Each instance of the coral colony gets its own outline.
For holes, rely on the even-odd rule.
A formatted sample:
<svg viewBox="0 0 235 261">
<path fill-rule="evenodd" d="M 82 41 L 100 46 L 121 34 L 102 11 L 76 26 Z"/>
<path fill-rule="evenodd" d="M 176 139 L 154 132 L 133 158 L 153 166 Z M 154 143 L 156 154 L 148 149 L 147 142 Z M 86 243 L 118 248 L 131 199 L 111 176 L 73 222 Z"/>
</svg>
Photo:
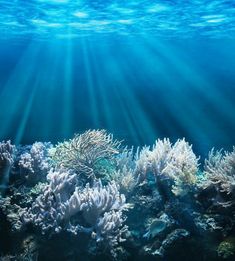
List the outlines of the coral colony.
<svg viewBox="0 0 235 261">
<path fill-rule="evenodd" d="M 0 142 L 0 170 L 1 186 L 0 209 L 0 242 L 1 260 L 78 260 L 81 255 L 87 260 L 167 260 L 175 260 L 175 254 L 182 260 L 234 260 L 235 248 L 235 149 L 231 152 L 216 151 L 212 150 L 203 164 L 199 165 L 199 158 L 194 153 L 191 146 L 183 139 L 173 144 L 168 139 L 158 140 L 153 146 L 134 149 L 125 147 L 104 130 L 89 130 L 82 134 L 75 135 L 73 139 L 56 144 L 37 142 L 30 146 L 13 146 L 10 141 Z M 191 257 L 193 253 L 197 253 L 197 259 Z M 51 252 L 50 257 L 46 254 L 49 248 Z"/>
</svg>

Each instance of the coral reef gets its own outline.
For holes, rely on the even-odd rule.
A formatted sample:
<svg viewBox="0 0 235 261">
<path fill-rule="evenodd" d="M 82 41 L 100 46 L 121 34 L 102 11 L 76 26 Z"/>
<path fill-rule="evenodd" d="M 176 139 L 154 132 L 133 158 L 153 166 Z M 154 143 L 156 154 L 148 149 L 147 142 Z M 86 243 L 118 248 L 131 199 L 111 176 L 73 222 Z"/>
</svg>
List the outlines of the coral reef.
<svg viewBox="0 0 235 261">
<path fill-rule="evenodd" d="M 154 145 L 135 149 L 124 147 L 104 130 L 90 130 L 55 146 L 50 143 L 37 142 L 32 145 L 22 146 L 14 146 L 9 142 L 0 142 L 0 173 L 2 190 L 0 197 L 0 255 L 2 260 L 77 260 L 83 255 L 85 260 L 215 260 L 234 260 L 235 209 L 235 147 L 232 152 L 211 151 L 202 168 L 200 168 L 199 159 L 194 153 L 190 144 L 183 139 L 171 143 L 169 139 L 157 140 Z M 50 257 L 46 254 L 50 250 Z"/>
<path fill-rule="evenodd" d="M 230 196 L 234 199 L 235 191 L 235 147 L 234 147 L 232 152 L 231 153 L 227 152 L 223 153 L 222 151 L 216 151 L 212 150 L 209 154 L 208 159 L 205 160 L 205 169 L 204 171 L 205 175 L 205 179 L 202 185 L 205 188 L 211 186 L 215 186 L 217 191 L 220 193 L 229 195 Z M 229 202 L 225 203 L 229 205 Z"/>
<path fill-rule="evenodd" d="M 218 256 L 222 257 L 224 259 L 230 259 L 235 257 L 235 238 L 233 237 L 231 238 L 227 238 L 219 244 L 218 248 L 217 249 Z"/>
<path fill-rule="evenodd" d="M 18 166 L 20 170 L 20 174 L 25 178 L 28 183 L 35 184 L 39 181 L 42 181 L 43 179 L 46 175 L 50 168 L 50 161 L 49 152 L 52 148 L 52 144 L 50 143 L 35 142 L 32 146 L 29 146 L 21 147 L 17 150 L 20 150 L 20 154 L 18 160 Z"/>
<path fill-rule="evenodd" d="M 120 239 L 122 230 L 118 229 L 123 225 L 125 219 L 122 214 L 123 210 L 128 207 L 125 203 L 125 196 L 119 193 L 116 184 L 113 182 L 103 187 L 100 180 L 95 182 L 92 187 L 88 184 L 83 188 L 77 186 L 77 176 L 69 172 L 63 171 L 54 172 L 50 171 L 47 177 L 49 182 L 40 195 L 36 199 L 30 208 L 25 210 L 22 217 L 24 223 L 28 223 L 30 222 L 41 228 L 43 234 L 44 233 L 49 230 L 58 233 L 63 229 L 64 229 L 75 234 L 82 232 L 91 234 L 92 238 L 101 241 L 105 238 L 110 239 L 106 241 L 112 244 Z M 77 214 L 82 215 L 85 224 L 89 224 L 89 227 L 85 227 L 80 224 L 71 224 L 70 219 Z"/>
<path fill-rule="evenodd" d="M 13 157 L 14 150 L 15 146 L 10 143 L 12 142 L 8 141 L 4 141 L 0 142 L 0 166 L 7 165 L 12 165 L 14 160 Z"/>
<path fill-rule="evenodd" d="M 61 168 L 61 167 L 74 170 L 79 174 L 88 176 L 93 177 L 99 174 L 96 171 L 97 164 L 101 161 L 110 159 L 119 152 L 120 142 L 116 140 L 114 140 L 112 134 L 107 134 L 105 130 L 89 130 L 84 133 L 80 135 L 75 135 L 73 139 L 64 142 L 57 145 L 52 153 L 52 159 L 54 162 L 55 166 Z"/>
<path fill-rule="evenodd" d="M 15 146 L 10 143 L 12 142 L 8 141 L 3 141 L 1 142 L 0 143 L 0 175 L 1 185 L 0 187 L 3 187 L 4 189 L 5 184 L 7 184 L 9 180 L 9 172 L 14 162 L 14 160 Z"/>
<path fill-rule="evenodd" d="M 155 145 L 153 146 L 152 150 L 148 147 L 144 147 L 140 152 L 136 164 L 136 171 L 138 174 L 138 180 L 143 180 L 148 172 L 153 173 L 157 182 L 161 179 L 169 180 L 171 184 L 171 191 L 176 195 L 182 195 L 186 193 L 190 190 L 190 186 L 195 184 L 197 180 L 198 164 L 198 159 L 192 150 L 192 146 L 191 146 L 184 140 L 178 140 L 173 146 L 170 142 L 169 139 L 157 140 Z"/>
</svg>

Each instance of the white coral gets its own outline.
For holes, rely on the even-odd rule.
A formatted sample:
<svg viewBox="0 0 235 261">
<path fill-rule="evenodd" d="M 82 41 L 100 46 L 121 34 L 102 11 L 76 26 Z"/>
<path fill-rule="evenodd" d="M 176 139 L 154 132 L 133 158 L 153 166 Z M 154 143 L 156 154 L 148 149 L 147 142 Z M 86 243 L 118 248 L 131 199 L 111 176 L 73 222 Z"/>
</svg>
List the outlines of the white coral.
<svg viewBox="0 0 235 261">
<path fill-rule="evenodd" d="M 198 159 L 195 155 L 192 150 L 192 146 L 187 143 L 184 139 L 177 141 L 173 146 L 170 142 L 169 139 L 157 140 L 151 151 L 150 147 L 145 147 L 140 151 L 138 159 L 136 163 L 136 172 L 139 176 L 138 181 L 144 178 L 147 172 L 151 172 L 155 175 L 156 181 L 158 178 L 165 177 L 171 179 L 174 183 L 172 188 L 172 192 L 177 195 L 181 195 L 186 192 L 185 188 L 190 185 L 195 184 L 196 180 L 196 174 L 198 170 Z"/>
<path fill-rule="evenodd" d="M 50 167 L 50 163 L 49 165 L 50 159 L 48 153 L 49 151 L 52 147 L 51 143 L 48 143 L 36 142 L 31 146 L 26 146 L 26 149 L 20 154 L 18 162 L 18 165 L 20 168 L 21 173 L 28 179 L 34 180 L 37 182 L 38 178 L 36 177 L 44 174 L 45 176 Z"/>
<path fill-rule="evenodd" d="M 125 194 L 131 193 L 136 185 L 137 183 L 134 172 L 131 168 L 128 169 L 125 164 L 122 168 L 117 170 L 112 173 L 112 179 L 119 185 L 120 189 L 120 191 L 124 193 Z"/>
<path fill-rule="evenodd" d="M 203 188 L 204 187 L 208 187 L 210 185 L 216 185 L 220 192 L 224 192 L 228 194 L 235 193 L 235 147 L 234 147 L 232 152 L 231 153 L 227 152 L 223 153 L 222 151 L 216 151 L 212 150 L 209 154 L 208 159 L 205 160 L 205 164 L 204 169 L 205 179 L 202 183 Z"/>
<path fill-rule="evenodd" d="M 138 149 L 135 156 L 135 162 L 136 166 L 135 167 L 135 174 L 136 172 L 138 182 L 139 182 L 143 181 L 146 177 L 147 172 L 150 170 L 151 165 L 151 160 L 150 158 L 152 153 L 149 146 L 144 146 L 140 151 L 138 147 Z"/>
<path fill-rule="evenodd" d="M 69 199 L 71 192 L 73 192 L 76 182 L 76 174 L 72 175 L 68 172 L 61 171 L 57 172 L 50 171 L 47 177 L 50 183 L 44 188 L 43 193 L 38 196 L 32 206 L 24 212 L 22 217 L 24 222 L 26 223 L 30 222 L 42 229 L 42 234 L 49 230 L 54 230 L 55 232 L 59 232 L 62 230 L 61 223 L 65 217 L 66 209 L 66 203 Z"/>
<path fill-rule="evenodd" d="M 174 145 L 170 151 L 168 157 L 169 161 L 166 167 L 163 172 L 163 174 L 169 175 L 174 181 L 175 183 L 172 190 L 174 194 L 178 195 L 181 194 L 181 195 L 187 192 L 185 186 L 187 186 L 195 184 L 197 180 L 197 176 L 196 176 L 198 169 L 198 159 L 192 150 L 192 146 L 190 145 L 183 139 L 184 140 L 178 140 Z"/>
<path fill-rule="evenodd" d="M 105 186 L 103 186 L 100 180 L 94 182 L 93 186 L 87 184 L 85 188 L 82 188 L 77 185 L 77 175 L 63 170 L 59 171 L 50 171 L 47 177 L 49 182 L 49 183 L 44 189 L 43 193 L 39 195 L 30 208 L 26 210 L 22 216 L 24 223 L 32 223 L 36 226 L 40 227 L 43 233 L 49 231 L 58 233 L 62 230 L 66 230 L 75 234 L 81 232 L 90 233 L 97 241 L 108 240 L 112 237 L 112 242 L 117 242 L 121 238 L 120 234 L 123 234 L 124 223 L 125 219 L 122 212 L 129 206 L 125 202 L 125 196 L 119 193 L 118 187 L 114 181 Z M 77 214 L 80 213 L 85 221 L 85 227 L 82 220 L 71 223 L 71 218 Z"/>
<path fill-rule="evenodd" d="M 8 166 L 12 165 L 14 161 L 13 156 L 15 148 L 15 146 L 10 143 L 12 142 L 8 141 L 3 141 L 1 142 L 0 143 L 0 165 L 8 165 Z"/>
</svg>

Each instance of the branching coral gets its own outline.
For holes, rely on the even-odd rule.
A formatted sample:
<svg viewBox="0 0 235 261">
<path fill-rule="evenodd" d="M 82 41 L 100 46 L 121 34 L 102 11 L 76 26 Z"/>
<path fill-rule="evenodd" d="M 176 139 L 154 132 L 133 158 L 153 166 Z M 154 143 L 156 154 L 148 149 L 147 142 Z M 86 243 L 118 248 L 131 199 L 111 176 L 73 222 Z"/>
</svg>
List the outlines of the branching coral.
<svg viewBox="0 0 235 261">
<path fill-rule="evenodd" d="M 118 153 L 114 159 L 115 161 L 115 165 L 117 169 L 120 169 L 125 168 L 129 170 L 131 169 L 135 170 L 134 169 L 136 165 L 136 161 L 135 157 L 137 153 L 135 155 L 134 150 L 134 148 L 129 149 L 126 147 L 125 147 Z"/>
<path fill-rule="evenodd" d="M 22 213 L 23 209 L 19 206 L 16 204 L 12 203 L 12 199 L 9 197 L 5 197 L 7 198 L 0 198 L 1 211 L 3 212 L 6 218 L 10 224 L 11 226 L 11 230 L 13 231 L 17 231 L 21 229 L 22 224 L 20 218 L 20 213 Z"/>
<path fill-rule="evenodd" d="M 14 160 L 14 156 L 15 146 L 10 143 L 12 142 L 8 141 L 3 141 L 1 142 L 0 143 L 0 170 L 1 172 L 1 168 L 6 168 L 4 167 L 11 166 L 13 164 Z"/>
<path fill-rule="evenodd" d="M 224 258 L 222 259 L 226 259 L 233 260 L 231 259 L 235 257 L 235 238 L 233 237 L 231 237 L 226 239 L 220 243 L 217 249 L 218 256 Z"/>
<path fill-rule="evenodd" d="M 227 152 L 211 150 L 209 154 L 208 159 L 205 160 L 204 171 L 203 175 L 198 185 L 199 191 L 199 198 L 202 203 L 210 212 L 214 212 L 219 210 L 223 212 L 234 213 L 235 199 L 235 146 L 231 153 Z"/>
<path fill-rule="evenodd" d="M 125 148 L 121 148 L 120 143 L 103 130 L 93 131 L 88 131 L 54 147 L 49 143 L 36 142 L 31 146 L 18 146 L 16 151 L 9 141 L 0 143 L 0 166 L 14 166 L 8 170 L 12 177 L 9 182 L 4 184 L 6 188 L 0 199 L 1 229 L 6 227 L 10 238 L 19 238 L 23 235 L 33 232 L 39 239 L 40 251 L 44 251 L 42 241 L 50 247 L 51 243 L 66 239 L 74 243 L 74 260 L 82 252 L 89 259 L 93 253 L 107 257 L 106 249 L 116 257 L 119 250 L 137 252 L 142 251 L 151 256 L 158 255 L 165 259 L 172 250 L 183 246 L 185 241 L 189 244 L 200 235 L 205 242 L 208 235 L 212 237 L 223 238 L 232 234 L 235 228 L 234 218 L 235 186 L 235 147 L 232 153 L 212 150 L 205 162 L 205 168 L 203 172 L 199 172 L 198 159 L 193 152 L 192 146 L 183 139 L 172 144 L 169 139 L 157 140 L 153 147 L 146 146 L 137 150 Z M 129 239 L 127 244 L 121 244 L 125 239 Z M 219 254 L 223 249 L 224 245 L 220 245 Z M 144 227 L 148 225 L 147 232 Z"/>
<path fill-rule="evenodd" d="M 24 177 L 27 181 L 35 183 L 43 180 L 43 177 L 45 177 L 50 167 L 50 162 L 49 151 L 52 147 L 52 143 L 47 143 L 37 142 L 30 146 L 26 146 L 26 149 L 22 148 L 23 152 L 19 155 L 18 164 L 18 165 L 20 169 L 21 176 L 25 176 Z"/>
<path fill-rule="evenodd" d="M 126 147 L 119 154 L 118 153 L 114 159 L 113 166 L 113 171 L 109 173 L 109 177 L 108 178 L 109 180 L 113 180 L 119 185 L 120 189 L 120 191 L 124 193 L 125 194 L 129 194 L 134 188 L 137 182 L 136 180 L 135 169 L 136 164 L 135 159 L 134 149 L 133 148 L 129 149 Z"/>
<path fill-rule="evenodd" d="M 174 185 L 172 190 L 175 195 L 183 194 L 188 192 L 188 186 L 190 186 L 195 185 L 195 184 L 197 180 L 197 176 L 196 175 L 198 171 L 198 159 L 192 150 L 192 146 L 190 145 L 183 139 L 184 140 L 178 140 L 174 145 L 168 156 L 169 162 L 163 172 L 163 174 L 167 175 L 173 179 L 174 181 Z"/>
<path fill-rule="evenodd" d="M 136 163 L 135 169 L 135 173 L 137 177 L 138 182 L 141 182 L 146 179 L 146 175 L 148 171 L 149 172 L 151 168 L 151 158 L 150 158 L 152 153 L 150 149 L 150 147 L 144 146 L 140 151 L 138 147 L 138 149 L 136 153 L 135 160 L 135 165 Z"/>
<path fill-rule="evenodd" d="M 138 181 L 143 180 L 148 172 L 153 173 L 157 181 L 158 180 L 163 178 L 167 178 L 173 181 L 172 192 L 176 195 L 182 195 L 187 191 L 187 187 L 196 183 L 196 174 L 198 170 L 198 159 L 192 150 L 192 146 L 187 143 L 184 139 L 177 141 L 173 146 L 170 142 L 168 138 L 163 140 L 157 140 L 155 145 L 153 147 L 151 151 L 149 147 L 144 147 L 140 152 L 136 164 L 136 172 L 138 175 Z"/>
<path fill-rule="evenodd" d="M 3 141 L 1 142 L 0 143 L 0 181 L 1 189 L 5 190 L 7 185 L 9 182 L 10 171 L 12 166 L 14 162 L 15 152 L 15 146 L 10 143 L 12 142 L 8 141 Z"/>
<path fill-rule="evenodd" d="M 65 205 L 74 189 L 76 182 L 76 174 L 72 175 L 68 172 L 56 172 L 50 171 L 47 176 L 49 183 L 43 190 L 41 194 L 37 197 L 35 201 L 30 208 L 25 211 L 22 215 L 23 222 L 30 222 L 42 229 L 42 234 L 49 230 L 54 230 L 55 232 L 59 232 L 62 230 L 61 223 L 65 217 Z"/>
<path fill-rule="evenodd" d="M 66 230 L 75 234 L 83 232 L 88 233 L 98 242 L 105 240 L 109 244 L 113 247 L 116 243 L 121 241 L 121 235 L 128 229 L 124 225 L 125 217 L 123 216 L 123 212 L 128 206 L 125 202 L 125 196 L 119 193 L 118 188 L 114 182 L 110 183 L 106 186 L 103 186 L 100 180 L 94 182 L 92 188 L 88 183 L 85 188 L 77 187 L 77 175 L 66 171 L 50 171 L 48 175 L 49 184 L 45 188 L 42 194 L 40 194 L 31 207 L 22 214 L 23 223 L 31 223 L 38 227 L 42 230 L 42 233 L 49 231 L 58 233 L 63 230 Z"/>
<path fill-rule="evenodd" d="M 53 154 L 53 160 L 56 166 L 74 170 L 80 174 L 85 174 L 88 176 L 95 176 L 95 168 L 99 161 L 106 159 L 110 159 L 119 152 L 120 141 L 114 140 L 112 134 L 107 134 L 105 130 L 90 130 L 80 135 L 76 135 L 73 139 L 64 142 L 57 145 Z"/>
<path fill-rule="evenodd" d="M 216 151 L 212 150 L 209 154 L 208 159 L 205 160 L 205 168 L 204 166 L 205 172 L 204 170 L 206 179 L 204 183 L 202 184 L 205 186 L 213 185 L 217 187 L 219 191 L 223 193 L 230 194 L 235 193 L 235 147 L 234 147 L 232 152 L 231 153 L 227 152 L 223 153 L 222 151 Z"/>
<path fill-rule="evenodd" d="M 136 185 L 137 183 L 134 173 L 132 169 L 126 169 L 128 168 L 124 165 L 122 169 L 119 169 L 113 172 L 111 177 L 119 186 L 120 187 L 120 191 L 124 193 L 125 194 L 131 193 Z"/>
</svg>

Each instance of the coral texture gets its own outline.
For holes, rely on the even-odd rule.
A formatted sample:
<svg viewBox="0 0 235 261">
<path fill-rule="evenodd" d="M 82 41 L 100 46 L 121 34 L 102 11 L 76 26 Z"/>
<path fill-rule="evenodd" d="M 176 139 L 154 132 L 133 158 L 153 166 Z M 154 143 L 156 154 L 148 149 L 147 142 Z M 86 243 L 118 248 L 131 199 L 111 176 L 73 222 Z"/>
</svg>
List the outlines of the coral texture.
<svg viewBox="0 0 235 261">
<path fill-rule="evenodd" d="M 204 185 L 208 186 L 211 185 L 215 185 L 218 189 L 220 192 L 224 192 L 228 194 L 235 193 L 235 147 L 234 147 L 232 152 L 231 153 L 227 152 L 223 153 L 222 151 L 216 151 L 212 150 L 209 154 L 208 159 L 205 160 L 205 173 L 206 181 L 207 181 Z"/>
<path fill-rule="evenodd" d="M 15 146 L 10 143 L 12 142 L 8 141 L 3 141 L 1 142 L 0 143 L 0 168 L 1 168 L 12 165 L 14 161 L 14 154 Z"/>
<path fill-rule="evenodd" d="M 0 201 L 0 255 L 3 259 L 11 256 L 17 260 L 37 258 L 47 260 L 48 249 L 53 249 L 51 260 L 78 260 L 82 254 L 85 261 L 97 258 L 101 260 L 150 260 L 154 259 L 165 260 L 175 260 L 175 256 L 181 260 L 188 260 L 195 255 L 198 260 L 219 260 L 223 258 L 234 259 L 233 243 L 235 227 L 235 149 L 231 152 L 216 151 L 212 150 L 205 161 L 204 168 L 200 169 L 199 159 L 194 153 L 190 144 L 183 139 L 171 143 L 169 139 L 157 140 L 153 146 L 134 148 L 121 147 L 119 141 L 114 140 L 112 135 L 103 130 L 90 130 L 55 146 L 50 143 L 37 142 L 32 145 L 14 147 L 9 141 L 0 143 L 0 177 L 10 177 L 7 181 L 2 179 Z M 15 248 L 6 246 L 5 237 L 14 242 Z M 29 240 L 32 248 L 25 246 Z M 62 241 L 63 247 L 59 247 Z"/>
<path fill-rule="evenodd" d="M 123 225 L 125 219 L 123 212 L 128 206 L 125 202 L 125 196 L 119 193 L 118 188 L 114 182 L 110 183 L 104 187 L 100 180 L 94 182 L 92 187 L 88 184 L 83 188 L 77 186 L 77 175 L 73 174 L 68 171 L 61 170 L 59 171 L 50 171 L 47 177 L 49 184 L 44 189 L 42 193 L 36 198 L 31 207 L 25 210 L 22 216 L 24 223 L 31 223 L 40 228 L 43 234 L 48 231 L 58 233 L 64 230 L 71 232 L 75 235 L 82 232 L 88 233 L 98 242 L 104 240 L 113 246 L 123 239 L 121 237 L 127 227 Z M 75 223 L 70 220 L 78 214 L 82 215 L 79 221 L 77 218 Z M 87 225 L 86 228 L 83 224 Z"/>
<path fill-rule="evenodd" d="M 36 183 L 40 180 L 42 180 L 43 176 L 45 177 L 50 168 L 50 162 L 49 151 L 52 147 L 52 144 L 50 143 L 35 142 L 32 146 L 26 146 L 26 148 L 21 148 L 21 153 L 19 156 L 18 161 L 18 165 L 20 169 L 21 175 L 22 176 L 23 175 L 27 181 L 31 182 Z"/>
<path fill-rule="evenodd" d="M 198 170 L 198 159 L 192 150 L 192 146 L 191 146 L 184 140 L 178 140 L 173 146 L 170 142 L 169 139 L 157 140 L 151 151 L 150 147 L 144 147 L 140 152 L 136 164 L 136 171 L 138 174 L 138 180 L 143 180 L 148 172 L 152 172 L 157 180 L 164 178 L 169 179 L 173 181 L 172 192 L 176 195 L 181 195 L 187 192 L 189 186 L 195 184 L 197 179 L 196 174 Z"/>
<path fill-rule="evenodd" d="M 80 135 L 76 135 L 73 139 L 58 144 L 56 147 L 52 157 L 56 166 L 74 170 L 81 175 L 94 176 L 95 172 L 96 165 L 100 161 L 104 159 L 109 159 L 118 154 L 119 150 L 120 142 L 113 139 L 113 137 L 111 134 L 107 134 L 105 130 L 90 130 Z"/>
</svg>

